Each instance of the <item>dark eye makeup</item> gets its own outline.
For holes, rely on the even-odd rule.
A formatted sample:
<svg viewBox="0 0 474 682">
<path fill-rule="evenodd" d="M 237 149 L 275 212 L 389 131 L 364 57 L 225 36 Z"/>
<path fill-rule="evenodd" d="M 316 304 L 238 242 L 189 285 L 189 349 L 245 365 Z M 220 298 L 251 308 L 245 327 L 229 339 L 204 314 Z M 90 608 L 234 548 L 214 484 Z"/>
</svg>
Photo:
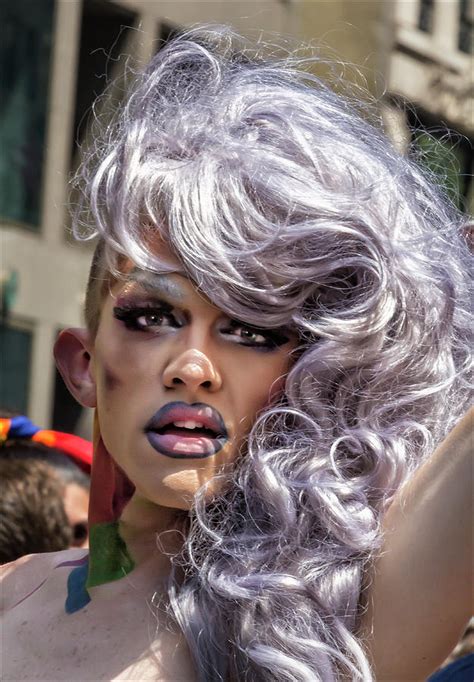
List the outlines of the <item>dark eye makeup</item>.
<svg viewBox="0 0 474 682">
<path fill-rule="evenodd" d="M 172 313 L 172 307 L 164 302 L 158 305 L 132 306 L 117 306 L 113 308 L 113 314 L 116 319 L 122 322 L 127 329 L 135 331 L 146 331 L 151 328 L 170 327 L 178 328 L 182 326 Z"/>
<path fill-rule="evenodd" d="M 164 301 L 151 304 L 139 305 L 134 304 L 114 306 L 113 311 L 114 317 L 124 324 L 125 328 L 133 331 L 159 333 L 160 328 L 172 328 L 177 329 L 183 327 L 183 322 L 179 319 L 172 306 Z M 219 328 L 218 332 L 223 338 L 228 339 L 237 345 L 253 348 L 264 351 L 271 351 L 287 343 L 291 337 L 286 329 L 268 329 L 258 328 L 239 321 L 230 319 L 225 321 Z"/>
<path fill-rule="evenodd" d="M 291 339 L 285 330 L 279 330 L 258 328 L 235 320 L 230 320 L 220 331 L 221 335 L 234 337 L 238 339 L 237 343 L 244 346 L 256 348 L 269 351 L 277 348 L 287 343 Z"/>
</svg>

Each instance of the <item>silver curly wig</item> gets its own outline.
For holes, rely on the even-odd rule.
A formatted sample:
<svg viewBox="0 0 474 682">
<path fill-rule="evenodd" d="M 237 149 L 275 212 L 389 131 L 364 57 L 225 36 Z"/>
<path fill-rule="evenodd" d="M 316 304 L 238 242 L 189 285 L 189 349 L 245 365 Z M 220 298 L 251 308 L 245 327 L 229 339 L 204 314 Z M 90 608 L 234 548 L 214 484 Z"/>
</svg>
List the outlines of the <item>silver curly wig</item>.
<svg viewBox="0 0 474 682">
<path fill-rule="evenodd" d="M 292 326 L 300 339 L 283 392 L 256 420 L 234 471 L 211 504 L 201 490 L 191 511 L 184 546 L 175 560 L 169 586 L 169 604 L 173 618 L 186 637 L 201 682 L 229 681 L 329 682 L 343 677 L 368 682 L 374 678 L 357 630 L 363 574 L 381 543 L 380 518 L 398 488 L 447 433 L 465 407 L 468 348 L 467 248 L 461 235 L 462 217 L 414 161 L 400 155 L 353 97 L 337 94 L 311 72 L 311 58 L 269 56 L 234 48 L 238 38 L 226 30 L 191 31 L 166 44 L 136 81 L 116 117 L 96 139 L 80 171 L 82 198 L 75 225 L 80 237 L 100 236 L 106 269 L 115 273 L 124 254 L 142 268 L 163 272 L 167 268 L 150 246 L 159 235 L 170 247 L 197 288 L 229 316 L 260 327 Z"/>
</svg>

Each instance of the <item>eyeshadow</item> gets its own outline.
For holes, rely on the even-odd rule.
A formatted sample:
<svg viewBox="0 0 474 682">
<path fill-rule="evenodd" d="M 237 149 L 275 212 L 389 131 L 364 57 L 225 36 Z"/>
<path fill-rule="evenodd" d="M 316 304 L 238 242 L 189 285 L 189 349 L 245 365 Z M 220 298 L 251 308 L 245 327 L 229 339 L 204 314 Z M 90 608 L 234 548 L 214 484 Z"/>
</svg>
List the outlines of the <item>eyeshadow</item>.
<svg viewBox="0 0 474 682">
<path fill-rule="evenodd" d="M 167 300 L 178 302 L 182 301 L 185 297 L 185 293 L 178 283 L 171 279 L 167 275 L 152 273 L 148 271 L 138 269 L 134 269 L 127 278 L 129 282 L 135 282 L 148 293 L 158 296 Z"/>
</svg>

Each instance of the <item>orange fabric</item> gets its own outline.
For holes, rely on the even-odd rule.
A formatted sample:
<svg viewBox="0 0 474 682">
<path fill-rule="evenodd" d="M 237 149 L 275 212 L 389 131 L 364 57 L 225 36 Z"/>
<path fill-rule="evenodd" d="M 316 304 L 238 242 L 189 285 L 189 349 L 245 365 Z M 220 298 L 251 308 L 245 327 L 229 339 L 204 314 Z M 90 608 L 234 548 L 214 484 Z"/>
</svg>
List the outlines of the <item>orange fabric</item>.
<svg viewBox="0 0 474 682">
<path fill-rule="evenodd" d="M 7 440 L 10 427 L 11 423 L 11 419 L 1 418 L 0 421 L 0 442 L 3 442 Z"/>
<path fill-rule="evenodd" d="M 16 417 L 10 418 L 0 418 L 0 444 L 10 441 L 22 441 L 31 440 L 47 447 L 59 450 L 74 460 L 76 464 L 88 474 L 90 473 L 92 460 L 93 446 L 91 442 L 76 435 L 54 430 L 42 429 L 33 423 L 29 418 L 24 415 L 17 415 Z"/>
</svg>

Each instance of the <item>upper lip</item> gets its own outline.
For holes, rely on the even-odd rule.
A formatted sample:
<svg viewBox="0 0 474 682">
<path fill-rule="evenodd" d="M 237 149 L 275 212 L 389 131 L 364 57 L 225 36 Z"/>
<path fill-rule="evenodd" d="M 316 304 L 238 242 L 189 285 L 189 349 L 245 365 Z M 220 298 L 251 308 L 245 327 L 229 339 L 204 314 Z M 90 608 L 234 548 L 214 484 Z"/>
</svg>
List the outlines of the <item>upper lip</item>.
<svg viewBox="0 0 474 682">
<path fill-rule="evenodd" d="M 218 436 L 227 438 L 228 434 L 222 417 L 216 409 L 204 403 L 197 403 L 189 404 L 179 401 L 175 401 L 166 404 L 157 411 L 146 424 L 145 431 L 156 431 L 174 422 L 193 421 L 214 432 Z"/>
</svg>

